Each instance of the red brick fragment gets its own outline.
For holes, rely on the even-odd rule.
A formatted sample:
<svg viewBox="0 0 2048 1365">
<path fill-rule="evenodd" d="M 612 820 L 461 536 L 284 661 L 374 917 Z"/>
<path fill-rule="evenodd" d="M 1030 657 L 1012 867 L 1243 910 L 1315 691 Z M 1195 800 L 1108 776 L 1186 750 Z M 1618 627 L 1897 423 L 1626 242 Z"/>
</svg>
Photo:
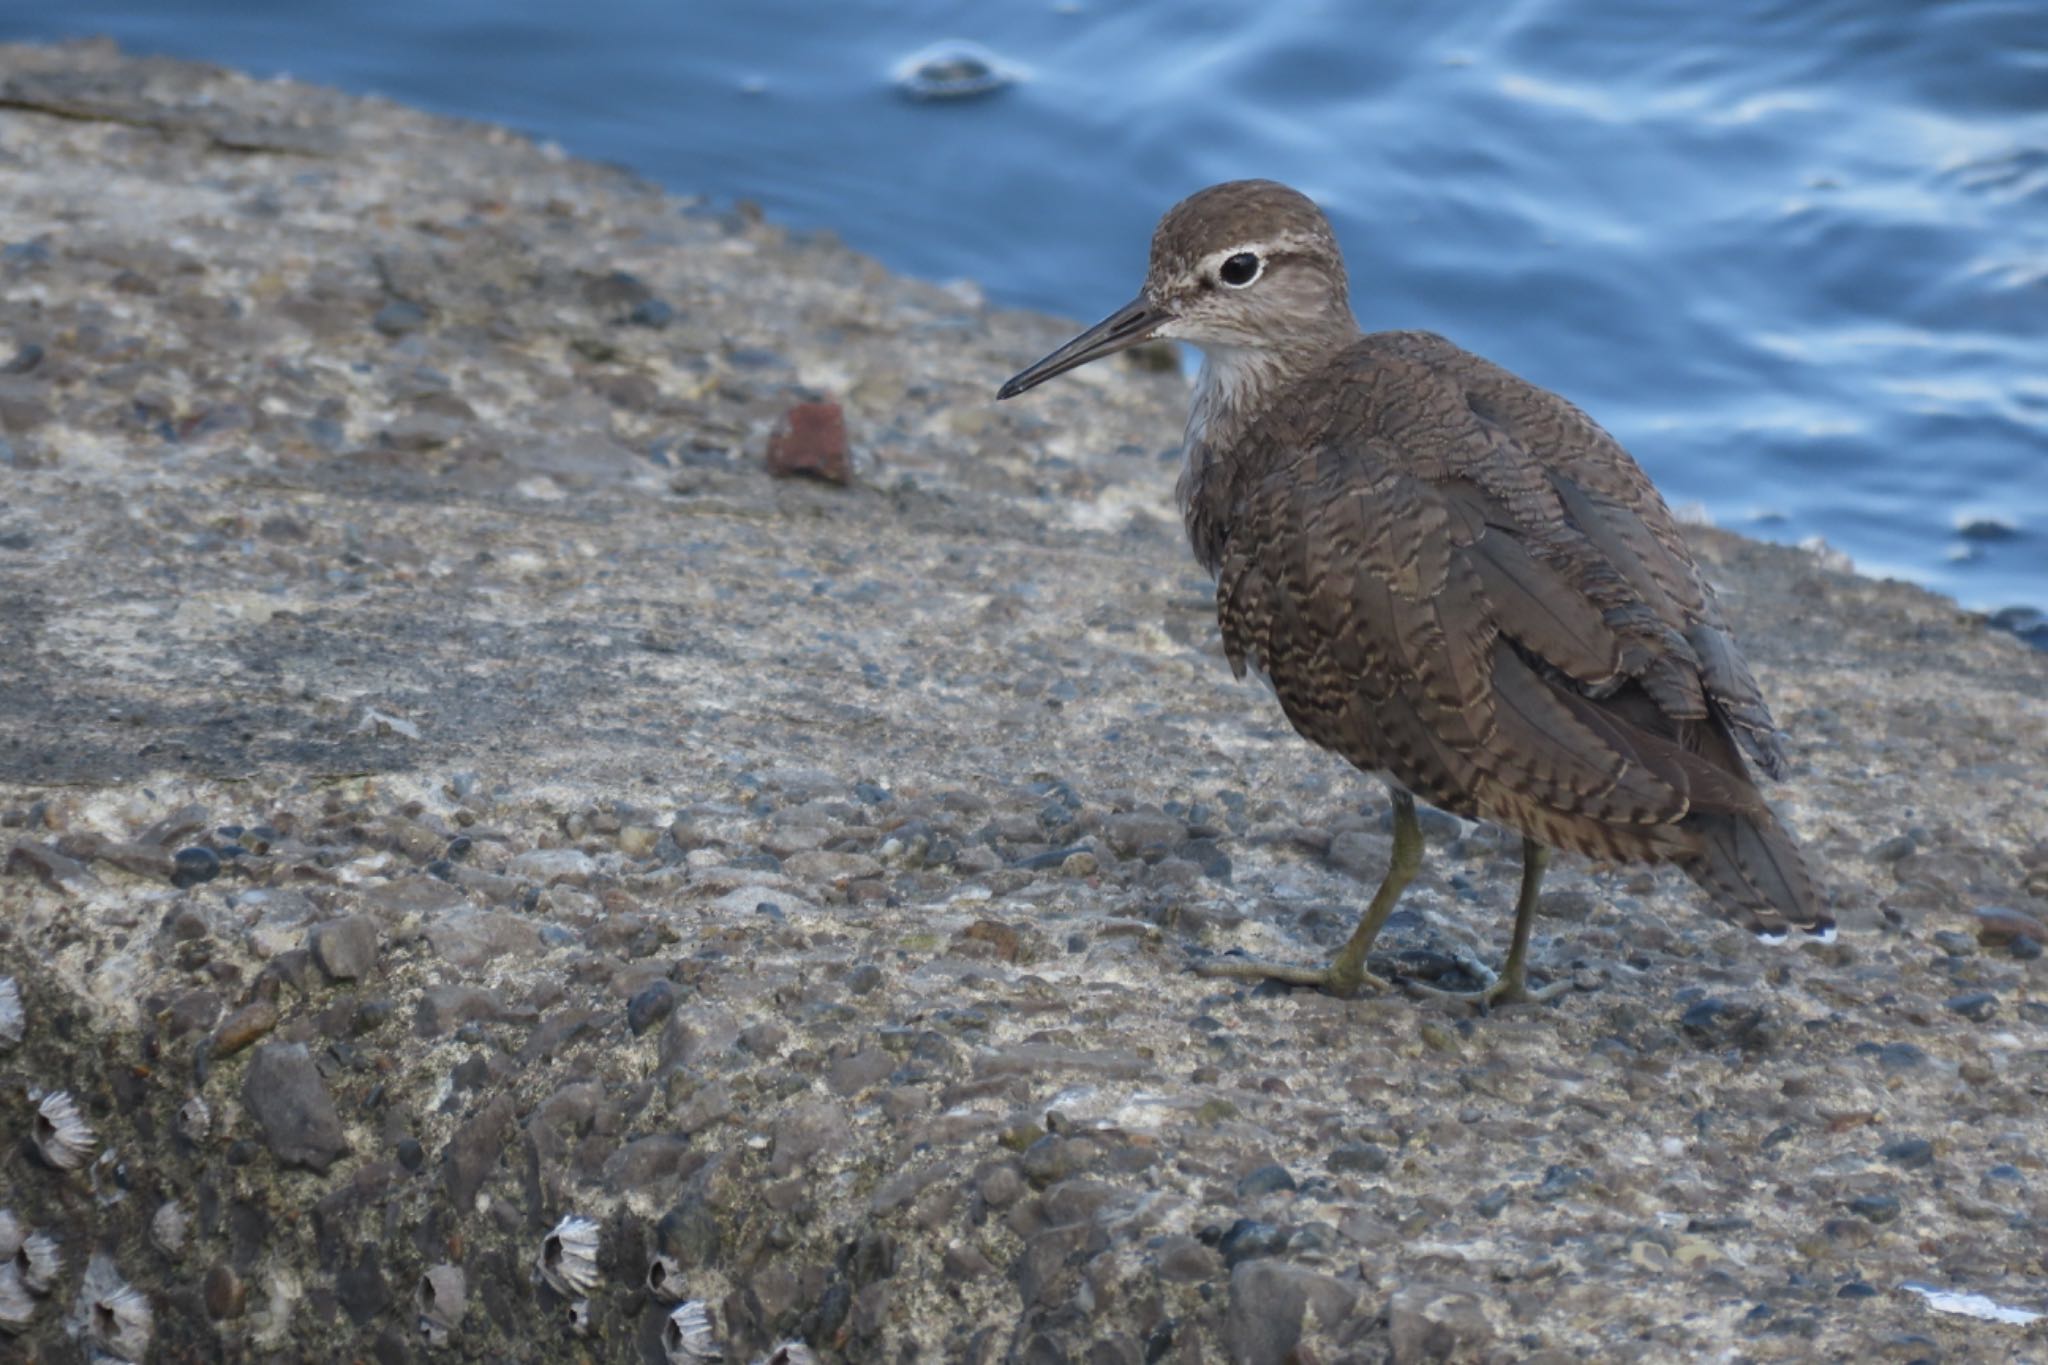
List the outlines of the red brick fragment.
<svg viewBox="0 0 2048 1365">
<path fill-rule="evenodd" d="M 769 438 L 766 455 L 767 471 L 778 477 L 806 476 L 842 485 L 851 484 L 854 472 L 843 412 L 838 402 L 824 401 L 795 404 L 780 418 Z"/>
</svg>

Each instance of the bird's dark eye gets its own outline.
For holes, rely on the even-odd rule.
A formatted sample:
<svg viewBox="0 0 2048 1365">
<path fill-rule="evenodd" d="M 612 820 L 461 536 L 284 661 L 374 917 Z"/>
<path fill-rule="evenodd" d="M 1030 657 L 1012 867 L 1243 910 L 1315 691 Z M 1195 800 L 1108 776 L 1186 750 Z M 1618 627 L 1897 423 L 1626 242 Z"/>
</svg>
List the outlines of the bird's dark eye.
<svg viewBox="0 0 2048 1365">
<path fill-rule="evenodd" d="M 1251 252 L 1240 252 L 1226 259 L 1219 268 L 1218 275 L 1224 284 L 1234 287 L 1244 287 L 1254 281 L 1261 272 L 1262 262 L 1256 254 Z"/>
</svg>

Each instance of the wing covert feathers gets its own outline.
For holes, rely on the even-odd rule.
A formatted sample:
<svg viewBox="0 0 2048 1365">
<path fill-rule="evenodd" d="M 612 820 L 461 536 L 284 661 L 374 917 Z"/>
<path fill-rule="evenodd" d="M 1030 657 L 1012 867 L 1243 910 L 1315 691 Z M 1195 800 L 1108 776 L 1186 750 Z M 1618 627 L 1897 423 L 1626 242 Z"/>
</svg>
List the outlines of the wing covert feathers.
<svg viewBox="0 0 2048 1365">
<path fill-rule="evenodd" d="M 1829 925 L 1796 844 L 1756 790 L 1743 754 L 1771 777 L 1783 775 L 1785 753 L 1771 715 L 1676 524 L 1651 484 L 1615 441 L 1570 404 L 1428 333 L 1368 335 L 1339 358 L 1344 370 L 1309 377 L 1345 390 L 1343 403 L 1271 403 L 1194 482 L 1186 514 L 1198 554 L 1217 572 L 1219 621 L 1233 671 L 1261 670 L 1299 732 L 1369 771 L 1384 771 L 1429 802 L 1468 817 L 1494 820 L 1552 845 L 1604 857 L 1679 861 L 1730 917 L 1761 934 Z"/>
</svg>

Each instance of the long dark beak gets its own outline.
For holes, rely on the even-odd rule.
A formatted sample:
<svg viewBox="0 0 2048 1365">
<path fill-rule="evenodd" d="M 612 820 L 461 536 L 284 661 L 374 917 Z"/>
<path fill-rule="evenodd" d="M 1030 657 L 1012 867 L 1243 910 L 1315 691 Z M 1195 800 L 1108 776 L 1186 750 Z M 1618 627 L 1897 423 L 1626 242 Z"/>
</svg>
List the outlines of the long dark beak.
<svg viewBox="0 0 2048 1365">
<path fill-rule="evenodd" d="M 996 395 L 999 400 L 1014 397 L 1053 377 L 1100 358 L 1145 342 L 1171 315 L 1140 296 L 1004 383 Z"/>
</svg>

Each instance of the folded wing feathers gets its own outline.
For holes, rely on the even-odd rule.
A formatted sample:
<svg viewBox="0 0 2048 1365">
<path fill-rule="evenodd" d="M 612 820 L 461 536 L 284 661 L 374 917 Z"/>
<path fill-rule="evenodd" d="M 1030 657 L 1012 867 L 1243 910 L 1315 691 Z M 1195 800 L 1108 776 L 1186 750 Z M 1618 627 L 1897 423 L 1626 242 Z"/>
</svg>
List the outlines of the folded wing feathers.
<svg viewBox="0 0 2048 1365">
<path fill-rule="evenodd" d="M 1616 443 L 1571 406 L 1429 336 L 1389 333 L 1402 382 L 1369 381 L 1379 404 L 1362 427 L 1289 435 L 1296 455 L 1236 484 L 1228 543 L 1218 568 L 1218 612 L 1233 668 L 1264 667 L 1297 729 L 1370 770 L 1387 769 L 1427 800 L 1464 814 L 1530 808 L 1545 831 L 1570 834 L 1573 820 L 1592 822 L 1574 846 L 1637 848 L 1680 859 L 1734 916 L 1761 931 L 1826 921 L 1795 845 L 1754 788 L 1735 743 L 1772 777 L 1783 773 L 1784 750 L 1766 705 L 1668 511 Z"/>
</svg>

